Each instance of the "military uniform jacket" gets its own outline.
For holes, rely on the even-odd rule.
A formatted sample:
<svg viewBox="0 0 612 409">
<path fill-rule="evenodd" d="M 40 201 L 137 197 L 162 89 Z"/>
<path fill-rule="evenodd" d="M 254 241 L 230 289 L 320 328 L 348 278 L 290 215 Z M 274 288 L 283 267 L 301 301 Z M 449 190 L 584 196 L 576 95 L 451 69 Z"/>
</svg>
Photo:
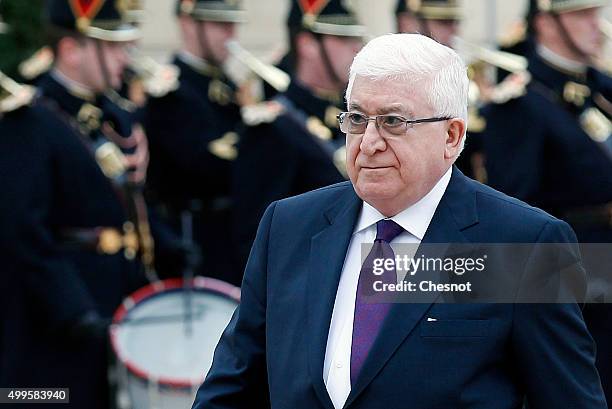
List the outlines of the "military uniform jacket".
<svg viewBox="0 0 612 409">
<path fill-rule="evenodd" d="M 202 264 L 195 270 L 198 274 L 218 278 L 236 285 L 241 284 L 241 274 L 234 266 L 230 235 L 230 229 L 233 206 L 230 196 L 231 169 L 237 154 L 238 133 L 234 131 L 241 124 L 240 110 L 235 100 L 235 87 L 218 68 L 209 65 L 197 66 L 180 54 L 172 61 L 180 69 L 179 88 L 161 97 L 149 99 L 145 112 L 145 127 L 148 137 L 151 158 L 148 175 L 150 197 L 155 203 L 163 205 L 164 214 L 170 214 L 168 219 L 179 234 L 180 230 L 179 210 L 194 209 L 193 237 L 202 253 Z"/>
<path fill-rule="evenodd" d="M 581 241 L 612 240 L 612 223 L 607 228 L 604 224 L 589 226 L 572 222 L 572 216 L 590 208 L 604 206 L 612 201 L 612 143 L 610 121 L 611 79 L 602 73 L 590 68 L 584 75 L 572 75 L 552 66 L 536 55 L 530 59 L 529 70 L 532 76 L 525 95 L 500 105 L 491 105 L 483 109 L 487 124 L 483 137 L 489 183 L 494 187 L 544 209 L 561 218 L 566 218 L 575 229 Z"/>
<path fill-rule="evenodd" d="M 91 231 L 95 228 L 114 228 L 120 232 L 128 220 L 123 196 L 105 175 L 94 158 L 93 148 L 103 137 L 98 129 L 87 135 L 79 132 L 76 118 L 87 102 L 72 95 L 52 78 L 48 77 L 41 83 L 42 99 L 37 107 L 23 109 L 6 115 L 0 122 L 0 142 L 3 152 L 8 152 L 0 161 L 2 184 L 7 187 L 2 207 L 3 225 L 9 227 L 10 235 L 3 236 L 2 246 L 8 254 L 4 259 L 11 275 L 4 313 L 2 351 L 0 358 L 0 386 L 70 387 L 71 408 L 103 408 L 108 398 L 106 340 L 88 337 L 76 339 L 69 336 L 69 328 L 86 313 L 94 311 L 104 318 L 110 318 L 124 297 L 144 284 L 140 265 L 121 251 L 111 254 L 102 254 L 96 247 L 86 248 L 69 244 L 65 236 L 75 231 Z"/>
<path fill-rule="evenodd" d="M 214 66 L 199 70 L 178 55 L 173 62 L 180 70 L 178 89 L 162 97 L 149 99 L 145 114 L 145 125 L 150 145 L 151 160 L 148 179 L 151 188 L 160 200 L 176 202 L 197 198 L 209 203 L 215 199 L 228 196 L 231 165 L 237 154 L 235 146 L 237 139 L 235 130 L 241 120 L 240 111 L 234 100 L 235 86 Z"/>
<path fill-rule="evenodd" d="M 344 136 L 338 128 L 336 116 L 340 111 L 339 106 L 340 100 L 335 104 L 316 96 L 310 91 L 293 80 L 287 91 L 276 96 L 272 101 L 255 108 L 254 114 L 245 113 L 246 127 L 239 144 L 239 154 L 234 171 L 233 188 L 236 216 L 234 220 L 234 233 L 242 267 L 245 263 L 261 217 L 269 204 L 274 201 L 344 180 L 340 169 L 344 170 Z"/>
</svg>

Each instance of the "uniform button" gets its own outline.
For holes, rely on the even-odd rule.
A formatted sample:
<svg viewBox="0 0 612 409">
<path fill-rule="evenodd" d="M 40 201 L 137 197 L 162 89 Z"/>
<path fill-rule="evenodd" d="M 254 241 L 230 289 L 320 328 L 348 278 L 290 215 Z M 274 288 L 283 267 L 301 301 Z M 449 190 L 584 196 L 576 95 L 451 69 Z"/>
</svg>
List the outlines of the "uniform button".
<svg viewBox="0 0 612 409">
<path fill-rule="evenodd" d="M 336 364 L 336 368 L 340 369 L 340 368 L 344 367 L 343 366 L 342 362 L 337 362 Z"/>
</svg>

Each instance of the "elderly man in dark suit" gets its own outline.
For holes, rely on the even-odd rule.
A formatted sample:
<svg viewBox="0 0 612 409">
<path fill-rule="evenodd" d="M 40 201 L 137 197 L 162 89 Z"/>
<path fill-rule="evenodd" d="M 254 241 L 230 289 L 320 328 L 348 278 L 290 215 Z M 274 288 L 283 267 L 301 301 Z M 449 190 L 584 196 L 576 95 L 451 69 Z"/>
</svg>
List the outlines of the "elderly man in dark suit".
<svg viewBox="0 0 612 409">
<path fill-rule="evenodd" d="M 466 129 L 468 81 L 464 64 L 454 51 L 419 34 L 392 34 L 373 39 L 357 56 L 352 65 L 347 97 L 348 111 L 339 115 L 342 130 L 347 134 L 347 168 L 350 181 L 273 203 L 264 214 L 245 272 L 241 304 L 219 342 L 212 367 L 195 400 L 195 409 L 260 407 L 289 408 L 490 408 L 519 409 L 527 401 L 530 408 L 606 408 L 594 361 L 595 349 L 576 302 L 540 304 L 516 303 L 440 303 L 436 294 L 418 298 L 419 302 L 368 302 L 362 290 L 370 278 L 368 263 L 374 251 L 391 252 L 390 244 L 411 243 L 421 246 L 434 243 L 568 243 L 576 239 L 568 224 L 467 178 L 453 166 L 462 149 Z M 515 274 L 521 275 L 537 255 L 532 253 L 524 260 L 517 259 Z M 372 244 L 372 251 L 362 264 L 361 245 Z M 558 271 L 542 270 L 553 277 Z"/>
</svg>

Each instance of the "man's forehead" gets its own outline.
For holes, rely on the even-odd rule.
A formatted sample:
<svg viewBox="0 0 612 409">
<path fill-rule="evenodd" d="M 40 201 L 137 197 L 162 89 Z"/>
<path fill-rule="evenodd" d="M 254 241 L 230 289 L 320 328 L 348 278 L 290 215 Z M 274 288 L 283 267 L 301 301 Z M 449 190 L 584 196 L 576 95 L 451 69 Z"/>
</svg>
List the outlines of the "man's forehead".
<svg viewBox="0 0 612 409">
<path fill-rule="evenodd" d="M 423 96 L 423 90 L 420 90 L 419 84 L 399 79 L 373 79 L 361 77 L 357 77 L 352 90 L 348 106 L 350 110 L 359 110 L 365 112 L 370 112 L 379 114 L 394 113 L 412 114 L 416 112 L 419 105 L 422 109 L 426 102 Z"/>
<path fill-rule="evenodd" d="M 363 111 L 364 112 L 374 109 L 376 114 L 399 113 L 409 114 L 413 113 L 412 104 L 405 102 L 378 103 L 374 101 L 368 100 L 361 101 L 351 98 L 351 102 L 349 104 L 349 110 Z"/>
<path fill-rule="evenodd" d="M 406 76 L 374 78 L 357 75 L 353 84 L 352 91 L 356 96 L 362 93 L 371 93 L 382 96 L 392 96 L 399 100 L 419 98 L 426 92 L 425 88 L 429 83 L 425 77 L 412 77 Z"/>
</svg>

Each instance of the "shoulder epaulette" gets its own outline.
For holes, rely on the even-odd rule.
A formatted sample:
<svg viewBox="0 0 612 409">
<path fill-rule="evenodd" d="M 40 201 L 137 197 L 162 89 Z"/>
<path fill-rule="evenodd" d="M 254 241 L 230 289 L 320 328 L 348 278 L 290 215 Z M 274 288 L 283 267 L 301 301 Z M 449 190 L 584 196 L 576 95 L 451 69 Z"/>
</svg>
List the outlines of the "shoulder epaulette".
<svg viewBox="0 0 612 409">
<path fill-rule="evenodd" d="M 33 100 L 37 90 L 32 86 L 20 84 L 11 79 L 11 78 L 0 72 L 0 113 L 6 113 L 14 111 L 22 107 L 30 104 Z"/>
<path fill-rule="evenodd" d="M 154 97 L 162 97 L 175 90 L 179 87 L 179 74 L 180 72 L 178 67 L 172 64 L 158 64 L 152 71 L 142 78 L 145 91 L 150 95 Z"/>
<path fill-rule="evenodd" d="M 265 123 L 272 123 L 279 115 L 283 113 L 285 109 L 283 105 L 275 101 L 268 101 L 252 105 L 241 107 L 241 113 L 242 119 L 245 125 L 253 127 Z"/>
<path fill-rule="evenodd" d="M 46 46 L 37 51 L 31 56 L 19 64 L 18 69 L 20 76 L 28 81 L 33 80 L 50 70 L 54 61 L 54 54 L 50 47 Z"/>
<path fill-rule="evenodd" d="M 531 80 L 531 74 L 526 71 L 521 71 L 509 75 L 500 83 L 494 87 L 490 94 L 489 100 L 496 104 L 502 104 L 525 95 L 527 91 L 527 86 Z"/>
</svg>

